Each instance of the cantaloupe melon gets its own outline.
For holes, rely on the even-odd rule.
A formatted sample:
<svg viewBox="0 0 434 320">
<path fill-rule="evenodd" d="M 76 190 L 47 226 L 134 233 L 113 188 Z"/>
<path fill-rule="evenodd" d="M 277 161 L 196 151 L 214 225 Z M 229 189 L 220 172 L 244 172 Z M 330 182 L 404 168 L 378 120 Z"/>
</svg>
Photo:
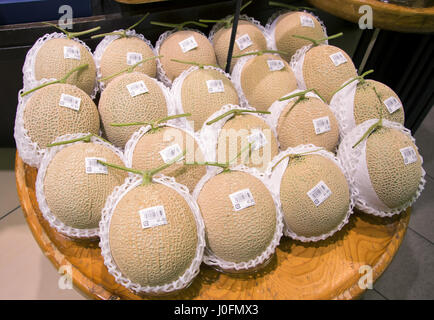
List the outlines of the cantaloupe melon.
<svg viewBox="0 0 434 320">
<path fill-rule="evenodd" d="M 123 147 L 137 127 L 115 127 L 110 124 L 115 123 L 147 122 L 167 116 L 169 103 L 167 100 L 164 86 L 143 73 L 135 72 L 124 74 L 113 79 L 102 93 L 98 106 L 105 134 L 110 142 L 114 143 L 117 147 Z"/>
</svg>

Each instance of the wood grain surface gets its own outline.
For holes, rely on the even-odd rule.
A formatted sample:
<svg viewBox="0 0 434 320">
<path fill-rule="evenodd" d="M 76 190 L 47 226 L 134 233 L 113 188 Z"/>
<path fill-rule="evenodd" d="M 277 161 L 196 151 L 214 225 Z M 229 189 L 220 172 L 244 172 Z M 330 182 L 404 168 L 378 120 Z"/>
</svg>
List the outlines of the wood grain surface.
<svg viewBox="0 0 434 320">
<path fill-rule="evenodd" d="M 25 217 L 32 232 L 42 251 L 58 270 L 62 266 L 71 266 L 73 285 L 91 298 L 98 299 L 270 299 L 351 299 L 359 297 L 363 291 L 358 284 L 360 277 L 359 268 L 364 265 L 372 266 L 374 281 L 378 278 L 389 264 L 397 251 L 404 236 L 410 218 L 410 209 L 395 218 L 382 219 L 361 213 L 355 213 L 346 227 L 329 239 L 312 244 L 305 244 L 283 237 L 275 255 L 267 266 L 253 274 L 231 275 L 220 273 L 203 264 L 199 274 L 189 287 L 177 293 L 162 297 L 140 296 L 117 284 L 104 265 L 97 241 L 76 241 L 69 239 L 52 229 L 42 216 L 37 204 L 35 192 L 36 169 L 24 164 L 17 152 L 15 165 L 17 189 Z"/>
</svg>

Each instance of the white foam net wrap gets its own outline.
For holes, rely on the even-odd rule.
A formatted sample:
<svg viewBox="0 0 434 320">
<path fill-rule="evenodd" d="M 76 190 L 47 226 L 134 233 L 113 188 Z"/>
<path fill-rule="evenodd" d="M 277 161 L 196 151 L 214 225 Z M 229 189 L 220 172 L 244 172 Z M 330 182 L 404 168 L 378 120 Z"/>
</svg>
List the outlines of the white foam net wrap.
<svg viewBox="0 0 434 320">
<path fill-rule="evenodd" d="M 343 166 L 341 164 L 337 157 L 332 153 L 316 146 L 312 144 L 300 145 L 294 148 L 290 148 L 278 154 L 270 163 L 265 173 L 265 175 L 268 180 L 269 185 L 272 186 L 274 192 L 279 195 L 278 197 L 279 205 L 282 208 L 280 197 L 280 188 L 282 179 L 290 160 L 288 155 L 306 153 L 310 155 L 314 154 L 322 156 L 330 160 L 340 168 L 347 180 L 350 195 L 348 211 L 343 219 L 338 226 L 326 233 L 319 236 L 310 237 L 306 237 L 298 235 L 285 224 L 284 233 L 287 236 L 295 240 L 303 242 L 315 242 L 323 240 L 332 236 L 343 228 L 348 222 L 354 208 L 356 199 L 358 195 L 357 190 L 353 185 L 353 180 L 348 174 L 347 169 Z"/>
<path fill-rule="evenodd" d="M 285 10 L 281 10 L 276 12 L 268 19 L 266 26 L 265 25 L 266 32 L 271 41 L 271 49 L 274 50 L 278 50 L 276 45 L 275 36 L 275 31 L 277 23 L 280 17 L 291 12 L 304 12 L 309 14 L 313 16 L 320 24 L 323 30 L 325 39 L 327 36 L 327 30 L 325 25 L 323 21 L 317 16 L 311 12 L 306 10 L 297 11 Z M 328 44 L 328 40 L 326 40 L 324 44 Z"/>
<path fill-rule="evenodd" d="M 337 155 L 343 167 L 345 167 L 347 176 L 351 178 L 351 182 L 358 195 L 355 204 L 358 209 L 366 213 L 382 217 L 389 217 L 400 213 L 412 205 L 420 195 L 425 186 L 425 172 L 423 168 L 417 192 L 414 195 L 409 201 L 396 208 L 390 208 L 381 201 L 375 191 L 370 179 L 366 159 L 366 138 L 354 148 L 353 147 L 368 130 L 370 126 L 377 122 L 379 119 L 372 119 L 364 122 L 356 127 L 347 134 L 339 146 Z M 415 144 L 415 139 L 411 136 L 411 132 L 399 123 L 393 122 L 383 119 L 382 122 L 384 127 L 392 128 L 400 131 L 409 137 Z M 422 156 L 420 156 L 422 164 L 423 162 Z"/>
<path fill-rule="evenodd" d="M 71 227 L 66 225 L 55 216 L 51 211 L 47 203 L 44 192 L 44 183 L 45 177 L 48 167 L 55 156 L 62 149 L 75 144 L 86 143 L 82 141 L 77 141 L 72 143 L 55 146 L 48 149 L 43 158 L 38 171 L 35 187 L 36 195 L 40 210 L 44 218 L 49 222 L 50 226 L 62 234 L 72 238 L 96 238 L 99 234 L 99 228 L 87 229 L 80 229 Z M 98 137 L 92 136 L 91 135 L 90 142 L 104 146 L 114 152 L 124 163 L 124 157 L 122 152 L 117 148 Z M 77 134 L 69 134 L 58 137 L 54 142 L 69 141 L 67 140 L 78 139 L 90 135 L 90 133 L 79 133 Z"/>
<path fill-rule="evenodd" d="M 180 114 L 184 113 L 182 102 L 182 89 L 183 83 L 189 74 L 199 69 L 199 66 L 193 66 L 188 69 L 183 71 L 180 76 L 175 79 L 172 85 L 171 91 L 176 109 L 176 113 Z M 230 75 L 221 69 L 213 66 L 204 66 L 203 68 L 207 70 L 216 70 L 230 80 L 234 86 L 237 92 L 239 100 L 241 105 L 247 106 L 247 101 L 241 97 L 240 92 L 237 88 L 236 83 L 232 79 Z M 183 122 L 182 126 L 183 125 L 189 130 L 193 130 L 192 124 L 188 123 L 187 119 L 184 118 L 179 120 Z"/>
<path fill-rule="evenodd" d="M 254 111 L 257 109 L 249 106 L 243 106 L 243 107 L 236 105 L 228 104 L 223 106 L 220 110 L 211 115 L 205 122 L 198 134 L 200 139 L 204 144 L 206 152 L 206 161 L 212 162 L 217 161 L 217 152 L 218 138 L 222 129 L 225 124 L 233 115 L 233 114 L 228 115 L 218 121 L 208 125 L 206 123 L 222 115 L 231 110 L 238 109 Z M 268 119 L 261 114 L 253 113 L 244 113 L 249 115 L 254 116 L 264 121 L 271 129 L 275 137 L 277 137 L 277 134 L 275 128 Z"/>
<path fill-rule="evenodd" d="M 339 91 L 334 94 L 330 102 L 330 107 L 336 118 L 338 122 L 340 135 L 341 139 L 353 129 L 356 125 L 354 115 L 354 100 L 358 82 L 360 81 L 355 80 Z M 345 84 L 352 79 L 348 80 L 343 83 Z"/>
<path fill-rule="evenodd" d="M 237 263 L 224 260 L 218 257 L 207 247 L 205 249 L 204 258 L 204 262 L 208 265 L 215 267 L 217 269 L 232 273 L 243 272 L 255 270 L 266 264 L 274 253 L 277 246 L 279 245 L 280 239 L 283 233 L 283 215 L 279 204 L 278 195 L 274 192 L 273 192 L 268 180 L 265 179 L 265 175 L 254 168 L 249 168 L 243 165 L 239 165 L 231 169 L 231 171 L 238 171 L 245 172 L 255 177 L 261 181 L 270 192 L 276 208 L 276 229 L 273 238 L 271 242 L 264 252 L 256 258 L 246 262 Z M 197 185 L 193 193 L 193 198 L 197 201 L 199 195 L 207 181 L 223 171 L 223 168 L 214 168 L 208 171 L 206 175 L 202 177 L 202 178 Z"/>
<path fill-rule="evenodd" d="M 169 177 L 162 175 L 154 176 L 151 183 L 158 183 L 166 186 L 176 191 L 185 199 L 193 213 L 196 222 L 198 239 L 198 243 L 195 256 L 191 264 L 184 274 L 175 281 L 161 286 L 147 286 L 145 287 L 133 282 L 124 275 L 117 266 L 111 254 L 109 238 L 110 221 L 116 207 L 120 200 L 131 190 L 141 185 L 142 181 L 141 176 L 130 174 L 123 185 L 116 187 L 112 194 L 108 198 L 102 213 L 102 218 L 100 222 L 100 243 L 101 253 L 104 259 L 104 263 L 108 269 L 109 273 L 113 275 L 116 281 L 128 289 L 138 293 L 144 293 L 154 295 L 160 295 L 180 290 L 188 286 L 199 272 L 200 265 L 203 259 L 203 254 L 205 246 L 205 228 L 198 206 L 196 202 L 189 193 L 187 187 L 176 182 L 174 178 Z"/>
<path fill-rule="evenodd" d="M 37 86 L 40 81 L 45 79 L 36 80 L 35 73 L 35 63 L 38 51 L 43 46 L 45 42 L 52 39 L 67 38 L 67 36 L 63 33 L 53 33 L 49 34 L 46 34 L 38 39 L 29 51 L 27 52 L 25 62 L 22 69 L 23 75 L 23 83 L 24 91 L 27 91 Z M 77 42 L 86 48 L 91 55 L 93 54 L 90 49 L 84 42 L 77 38 L 70 38 Z M 98 83 L 95 78 L 95 83 L 93 93 L 90 95 L 93 100 L 95 98 L 98 91 Z"/>
<path fill-rule="evenodd" d="M 101 63 L 102 57 L 107 47 L 115 40 L 120 38 L 120 35 L 106 35 L 97 46 L 93 54 L 93 57 L 96 65 L 97 77 L 97 82 L 99 83 L 99 87 L 101 92 L 105 89 L 105 83 L 98 80 L 102 79 L 101 67 Z M 142 34 L 138 33 L 134 30 L 126 30 L 127 37 L 135 37 L 145 42 L 151 49 L 156 56 L 155 50 L 150 41 L 145 38 Z M 124 32 L 124 29 L 114 30 L 113 32 Z"/>
<path fill-rule="evenodd" d="M 296 78 L 298 88 L 304 90 L 308 89 L 307 88 L 304 79 L 303 72 L 304 58 L 307 51 L 311 48 L 312 48 L 312 44 L 305 46 L 297 50 L 295 54 L 291 57 L 290 66 L 294 73 Z"/>
<path fill-rule="evenodd" d="M 157 59 L 157 76 L 159 80 L 163 82 L 166 86 L 170 88 L 172 86 L 172 82 L 167 76 L 160 59 Z M 159 55 L 160 49 L 161 46 L 166 39 L 172 34 L 180 30 L 176 29 L 173 29 L 165 32 L 162 34 L 160 36 L 156 43 L 155 47 L 155 51 L 156 55 Z M 182 31 L 189 31 L 196 32 L 202 35 L 206 38 L 206 35 L 202 32 L 196 29 L 184 28 L 183 27 Z M 211 41 L 210 42 L 212 45 Z"/>
</svg>

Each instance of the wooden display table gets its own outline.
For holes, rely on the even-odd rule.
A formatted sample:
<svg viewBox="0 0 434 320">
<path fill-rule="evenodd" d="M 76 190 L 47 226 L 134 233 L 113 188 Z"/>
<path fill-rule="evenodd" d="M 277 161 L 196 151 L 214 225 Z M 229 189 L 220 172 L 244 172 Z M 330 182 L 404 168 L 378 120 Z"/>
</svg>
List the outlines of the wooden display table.
<svg viewBox="0 0 434 320">
<path fill-rule="evenodd" d="M 199 274 L 188 288 L 176 294 L 165 296 L 164 299 L 343 299 L 358 298 L 363 292 L 358 283 L 360 278 L 359 269 L 361 265 L 371 265 L 374 281 L 380 276 L 391 261 L 402 241 L 409 221 L 410 209 L 406 212 L 393 218 L 382 219 L 361 213 L 357 213 L 352 216 L 348 225 L 333 237 L 327 240 L 311 244 L 305 244 L 283 237 L 270 263 L 265 268 L 254 274 L 246 275 L 229 275 L 218 272 L 203 264 Z M 104 264 L 97 241 L 72 241 L 52 229 L 42 216 L 36 200 L 35 185 L 37 170 L 24 164 L 17 152 L 15 166 L 17 189 L 25 217 L 33 234 L 41 249 L 57 269 L 64 265 L 71 265 L 73 282 L 76 287 L 89 297 L 97 299 L 146 299 L 151 297 L 137 295 L 116 283 L 113 276 L 109 274 Z"/>
</svg>

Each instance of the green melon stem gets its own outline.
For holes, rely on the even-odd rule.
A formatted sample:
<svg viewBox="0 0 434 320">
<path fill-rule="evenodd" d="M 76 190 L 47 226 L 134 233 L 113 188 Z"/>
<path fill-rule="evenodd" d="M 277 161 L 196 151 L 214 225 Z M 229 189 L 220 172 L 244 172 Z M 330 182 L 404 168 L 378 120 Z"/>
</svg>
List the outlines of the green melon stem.
<svg viewBox="0 0 434 320">
<path fill-rule="evenodd" d="M 168 116 L 164 118 L 157 120 L 149 122 L 142 122 L 122 123 L 112 123 L 109 125 L 116 127 L 122 127 L 140 125 L 149 125 L 151 126 L 151 130 L 153 131 L 159 128 L 159 125 L 164 122 L 174 119 L 191 116 L 191 113 L 183 113 L 185 114 L 180 114 L 176 115 Z"/>
<path fill-rule="evenodd" d="M 98 80 L 100 82 L 104 82 L 120 75 L 124 73 L 129 73 L 133 72 L 135 68 L 139 65 L 148 61 L 164 57 L 161 55 L 159 56 L 155 56 L 144 59 L 120 71 L 116 73 Z"/>
<path fill-rule="evenodd" d="M 364 140 L 372 134 L 373 132 L 382 127 L 382 117 L 380 117 L 380 118 L 377 122 L 370 126 L 363 136 L 354 144 L 352 148 L 354 148 L 358 145 Z"/>
<path fill-rule="evenodd" d="M 193 65 L 197 66 L 201 69 L 202 69 L 206 66 L 210 66 L 221 69 L 220 68 L 220 67 L 216 65 L 210 64 L 203 64 L 191 61 L 187 61 L 176 59 L 171 59 L 171 61 L 179 63 Z"/>
<path fill-rule="evenodd" d="M 326 103 L 324 99 L 318 92 L 316 89 L 309 89 L 284 97 L 281 98 L 277 101 L 283 101 L 291 99 L 295 97 L 299 97 L 291 107 L 286 113 L 284 116 L 286 117 L 292 110 L 297 104 L 306 99 L 306 94 L 309 92 L 313 92 L 318 95 L 319 98 L 325 103 Z"/>
<path fill-rule="evenodd" d="M 65 76 L 60 79 L 45 83 L 34 88 L 28 91 L 21 93 L 21 97 L 22 97 L 29 94 L 46 86 L 58 83 L 66 83 L 67 79 L 74 73 L 85 69 L 88 68 L 88 64 L 84 64 L 74 68 L 68 72 Z"/>
<path fill-rule="evenodd" d="M 128 31 L 133 29 L 143 22 L 149 15 L 149 12 L 148 12 L 138 21 L 134 24 L 126 29 L 122 31 L 105 33 L 101 34 L 95 35 L 91 37 L 92 39 L 99 38 L 112 35 L 117 35 L 121 37 L 119 38 L 126 38 L 128 37 L 127 32 Z"/>
<path fill-rule="evenodd" d="M 207 122 L 206 125 L 210 125 L 232 114 L 235 116 L 240 115 L 244 113 L 249 113 L 266 114 L 270 114 L 270 112 L 268 111 L 252 110 L 236 109 L 232 109 L 217 117 Z"/>
<path fill-rule="evenodd" d="M 205 24 L 200 22 L 194 21 L 188 21 L 177 24 L 154 21 L 149 22 L 153 25 L 177 29 L 179 31 L 183 30 L 186 25 L 193 25 L 201 27 L 206 28 L 209 26 Z"/>
<path fill-rule="evenodd" d="M 220 23 L 224 24 L 224 28 L 226 29 L 231 28 L 234 19 L 234 15 L 231 15 L 225 19 L 214 20 L 206 19 L 199 19 L 200 22 L 209 23 Z M 253 2 L 251 1 L 249 1 L 243 5 L 240 9 L 240 13 L 248 6 Z"/>
<path fill-rule="evenodd" d="M 341 32 L 334 35 L 320 39 L 316 40 L 308 37 L 297 35 L 292 35 L 293 37 L 310 41 L 312 42 L 314 46 L 316 46 L 327 40 L 329 40 L 337 38 L 342 36 L 343 34 L 343 32 Z"/>
<path fill-rule="evenodd" d="M 250 52 L 238 55 L 233 56 L 233 58 L 241 58 L 241 57 L 253 55 L 260 56 L 267 53 L 276 53 L 282 55 L 286 55 L 286 52 L 275 50 L 260 50 L 262 51 L 258 51 Z"/>
<path fill-rule="evenodd" d="M 383 103 L 380 96 L 375 87 L 374 85 L 373 88 L 373 89 L 377 98 L 378 98 L 379 103 L 379 107 L 378 109 L 380 120 L 383 116 L 382 111 L 382 105 Z"/>
<path fill-rule="evenodd" d="M 86 30 L 79 32 L 70 32 L 54 24 L 47 22 L 42 22 L 43 24 L 48 25 L 54 27 L 59 30 L 66 35 L 68 39 L 74 38 L 77 37 L 91 33 L 97 31 L 101 28 L 100 26 Z"/>
<path fill-rule="evenodd" d="M 267 3 L 271 6 L 275 6 L 285 8 L 287 9 L 296 11 L 303 10 L 315 11 L 316 9 L 311 7 L 297 6 L 292 5 L 284 3 L 272 1 L 270 1 Z"/>
<path fill-rule="evenodd" d="M 292 159 L 299 158 L 305 155 L 306 155 L 322 150 L 324 150 L 324 148 L 317 148 L 319 149 L 304 152 L 295 154 L 289 154 L 283 157 L 273 166 L 271 170 L 273 171 L 276 167 L 278 165 L 285 159 L 288 158 L 291 160 Z"/>
<path fill-rule="evenodd" d="M 353 82 L 357 80 L 359 80 L 359 83 L 364 83 L 365 81 L 365 79 L 364 78 L 369 74 L 373 73 L 375 71 L 372 69 L 363 73 L 362 75 L 355 77 L 347 82 L 335 91 L 333 92 L 332 96 L 347 86 Z"/>
<path fill-rule="evenodd" d="M 69 140 L 52 143 L 47 145 L 47 147 L 52 147 L 60 145 L 64 145 L 76 142 L 81 141 L 88 143 L 91 142 L 91 138 L 94 137 L 95 137 L 102 140 L 103 141 L 108 143 L 111 144 L 108 140 L 105 139 L 100 136 L 93 134 L 88 134 L 90 135 L 82 136 L 84 137 Z"/>
</svg>

